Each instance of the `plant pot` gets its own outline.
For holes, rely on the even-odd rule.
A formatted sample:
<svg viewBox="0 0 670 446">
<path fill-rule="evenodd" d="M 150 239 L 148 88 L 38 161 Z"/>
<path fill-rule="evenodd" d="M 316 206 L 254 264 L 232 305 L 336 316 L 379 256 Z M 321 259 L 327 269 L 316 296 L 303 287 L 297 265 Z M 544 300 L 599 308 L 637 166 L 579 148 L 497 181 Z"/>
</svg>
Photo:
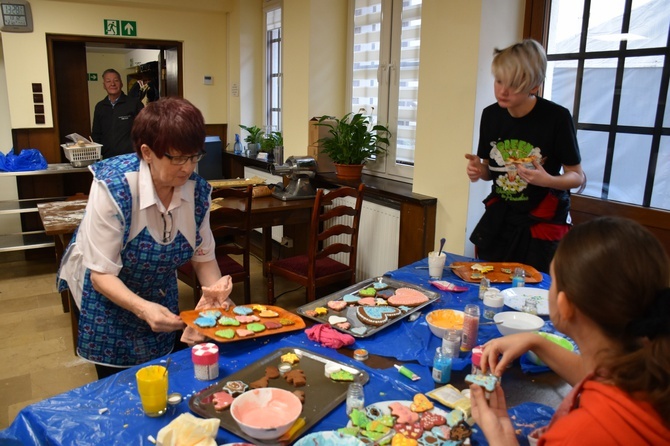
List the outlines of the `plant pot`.
<svg viewBox="0 0 670 446">
<path fill-rule="evenodd" d="M 256 159 L 257 156 L 261 146 L 260 143 L 249 143 L 248 145 L 247 143 L 247 148 L 248 154 L 247 152 L 247 157 L 254 159 Z"/>
<path fill-rule="evenodd" d="M 350 180 L 359 180 L 362 175 L 363 164 L 357 164 L 353 165 L 345 164 L 339 164 L 335 163 L 336 172 L 336 176 L 341 179 Z"/>
</svg>

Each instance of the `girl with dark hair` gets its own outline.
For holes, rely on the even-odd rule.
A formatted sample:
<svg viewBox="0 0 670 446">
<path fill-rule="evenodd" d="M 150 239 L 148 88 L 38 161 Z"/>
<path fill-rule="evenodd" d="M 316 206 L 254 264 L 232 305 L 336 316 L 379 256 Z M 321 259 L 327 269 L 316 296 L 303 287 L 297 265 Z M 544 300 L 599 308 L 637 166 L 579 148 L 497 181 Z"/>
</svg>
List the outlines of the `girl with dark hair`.
<svg viewBox="0 0 670 446">
<path fill-rule="evenodd" d="M 574 388 L 557 410 L 550 424 L 535 434 L 540 436 L 538 445 L 643 445 L 670 445 L 670 262 L 662 245 L 650 232 L 636 222 L 620 218 L 602 217 L 574 227 L 561 241 L 551 266 L 552 283 L 549 293 L 549 307 L 551 320 L 556 328 L 573 339 L 581 352 L 575 354 L 536 334 L 526 333 L 494 339 L 485 344 L 481 361 L 482 368 L 500 376 L 513 360 L 530 349 Z M 480 386 L 471 386 L 472 414 L 491 444 L 518 444 L 505 405 L 504 393 L 498 384 L 488 403 Z"/>
</svg>

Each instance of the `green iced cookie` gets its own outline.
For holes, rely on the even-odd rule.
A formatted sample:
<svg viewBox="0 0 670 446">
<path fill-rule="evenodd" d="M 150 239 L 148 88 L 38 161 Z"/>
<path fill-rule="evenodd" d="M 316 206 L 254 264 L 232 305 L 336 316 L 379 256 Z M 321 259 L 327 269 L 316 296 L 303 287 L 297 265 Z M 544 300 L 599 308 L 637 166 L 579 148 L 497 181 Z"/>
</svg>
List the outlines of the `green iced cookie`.
<svg viewBox="0 0 670 446">
<path fill-rule="evenodd" d="M 265 325 L 264 325 L 260 323 L 249 323 L 251 324 L 247 324 L 246 328 L 251 331 L 255 333 L 258 333 L 263 331 L 266 329 Z"/>
<path fill-rule="evenodd" d="M 224 330 L 219 330 L 214 333 L 218 337 L 226 339 L 230 339 L 234 338 L 236 332 L 232 329 L 222 329 Z"/>
<path fill-rule="evenodd" d="M 356 427 L 347 427 L 343 428 L 338 428 L 337 432 L 344 435 L 356 436 L 360 433 L 360 428 Z"/>
<path fill-rule="evenodd" d="M 361 428 L 365 429 L 368 424 L 371 420 L 366 416 L 365 412 L 361 411 L 357 409 L 353 409 L 349 416 L 353 425 Z"/>
<path fill-rule="evenodd" d="M 359 291 L 359 295 L 367 297 L 373 297 L 375 296 L 377 292 L 374 287 L 369 287 Z"/>
<path fill-rule="evenodd" d="M 237 319 L 226 316 L 222 316 L 224 317 L 219 318 L 218 323 L 219 325 L 226 326 L 238 326 L 241 324 L 240 323 Z"/>
<path fill-rule="evenodd" d="M 343 370 L 340 370 L 330 374 L 330 378 L 334 381 L 352 381 L 355 379 L 354 378 L 353 374 L 347 371 Z"/>
</svg>

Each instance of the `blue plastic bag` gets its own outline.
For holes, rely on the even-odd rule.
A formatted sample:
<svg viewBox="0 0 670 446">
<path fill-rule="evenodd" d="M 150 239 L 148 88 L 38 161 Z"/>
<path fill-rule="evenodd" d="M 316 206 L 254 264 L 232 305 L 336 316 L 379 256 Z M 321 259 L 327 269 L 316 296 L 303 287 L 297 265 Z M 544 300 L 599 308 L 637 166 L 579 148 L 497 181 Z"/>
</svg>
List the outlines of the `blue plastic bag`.
<svg viewBox="0 0 670 446">
<path fill-rule="evenodd" d="M 34 149 L 23 149 L 17 156 L 14 152 L 14 150 L 10 150 L 6 155 L 0 152 L 0 170 L 8 172 L 31 171 L 47 169 L 48 165 L 47 161 L 38 149 Z"/>
</svg>

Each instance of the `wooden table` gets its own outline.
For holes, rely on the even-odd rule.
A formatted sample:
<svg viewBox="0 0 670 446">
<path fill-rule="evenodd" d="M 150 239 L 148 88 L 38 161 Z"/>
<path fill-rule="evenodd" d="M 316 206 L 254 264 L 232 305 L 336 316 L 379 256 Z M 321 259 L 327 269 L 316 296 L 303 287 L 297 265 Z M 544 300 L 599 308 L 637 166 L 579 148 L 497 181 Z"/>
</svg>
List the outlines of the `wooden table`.
<svg viewBox="0 0 670 446">
<path fill-rule="evenodd" d="M 294 240 L 293 251 L 298 252 L 304 252 L 307 247 L 307 233 L 303 225 L 310 222 L 314 198 L 284 201 L 267 196 L 252 199 L 251 227 L 262 229 L 264 264 L 272 258 L 272 226 L 284 225 L 285 233 Z M 73 201 L 62 201 L 39 204 L 38 209 L 46 234 L 55 237 L 56 259 L 59 266 L 65 249 L 82 218 L 88 200 L 75 200 Z M 224 204 L 229 207 L 243 207 L 243 201 L 235 198 L 228 198 Z M 63 304 L 64 312 L 69 310 L 68 299 L 64 297 Z"/>
</svg>

